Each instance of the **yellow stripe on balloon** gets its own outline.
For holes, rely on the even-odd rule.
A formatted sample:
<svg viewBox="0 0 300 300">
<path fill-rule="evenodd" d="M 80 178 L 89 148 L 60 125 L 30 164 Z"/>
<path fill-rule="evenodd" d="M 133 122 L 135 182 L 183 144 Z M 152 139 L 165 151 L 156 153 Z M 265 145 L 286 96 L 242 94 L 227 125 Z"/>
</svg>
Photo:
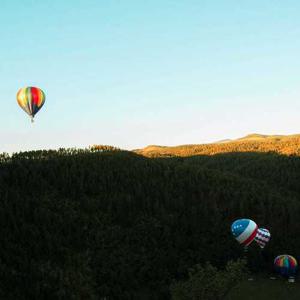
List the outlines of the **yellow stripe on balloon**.
<svg viewBox="0 0 300 300">
<path fill-rule="evenodd" d="M 45 101 L 45 95 L 43 91 L 41 89 L 33 87 L 23 87 L 18 91 L 17 96 L 17 101 L 20 107 L 28 114 L 33 118 L 35 114 L 36 114 L 43 105 Z"/>
<path fill-rule="evenodd" d="M 21 89 L 20 89 L 17 95 L 17 100 L 20 106 L 23 107 L 25 104 L 25 99 L 26 101 L 24 93 L 24 88 L 23 88 Z"/>
<path fill-rule="evenodd" d="M 38 103 L 38 107 L 42 106 L 45 100 L 45 96 L 42 90 L 39 90 L 39 96 Z"/>
</svg>

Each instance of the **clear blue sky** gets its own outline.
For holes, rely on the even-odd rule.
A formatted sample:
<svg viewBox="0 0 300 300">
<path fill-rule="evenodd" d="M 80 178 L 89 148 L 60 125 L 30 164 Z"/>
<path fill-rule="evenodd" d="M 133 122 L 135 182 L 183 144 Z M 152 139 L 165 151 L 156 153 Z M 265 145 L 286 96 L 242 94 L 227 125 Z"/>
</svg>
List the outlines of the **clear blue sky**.
<svg viewBox="0 0 300 300">
<path fill-rule="evenodd" d="M 1 87 L 0 152 L 43 148 L 74 147 L 85 147 L 94 144 L 108 144 L 130 149 L 142 147 L 151 144 L 170 145 L 207 142 L 225 138 L 235 138 L 252 132 L 285 134 L 290 133 L 300 133 L 300 2 L 296 0 L 244 0 L 172 0 L 63 0 L 1 0 L 0 21 L 0 65 Z M 36 117 L 35 123 L 31 124 L 29 118 L 17 105 L 15 96 L 20 86 L 40 86 L 46 93 L 46 103 Z"/>
</svg>

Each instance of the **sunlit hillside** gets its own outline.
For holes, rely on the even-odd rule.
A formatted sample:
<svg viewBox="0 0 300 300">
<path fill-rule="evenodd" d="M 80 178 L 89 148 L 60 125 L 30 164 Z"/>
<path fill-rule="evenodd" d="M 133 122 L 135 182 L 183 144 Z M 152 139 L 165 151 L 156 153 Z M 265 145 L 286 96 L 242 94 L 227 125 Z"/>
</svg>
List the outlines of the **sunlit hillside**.
<svg viewBox="0 0 300 300">
<path fill-rule="evenodd" d="M 290 155 L 300 155 L 300 135 L 290 135 L 286 136 L 282 135 L 271 135 L 251 134 L 236 140 L 227 140 L 216 142 L 217 143 L 205 144 L 183 145 L 170 147 L 153 145 L 140 149 L 134 151 L 137 153 L 149 157 L 172 156 L 182 156 L 205 155 L 212 155 L 220 153 L 243 152 L 275 152 L 279 154 Z"/>
</svg>

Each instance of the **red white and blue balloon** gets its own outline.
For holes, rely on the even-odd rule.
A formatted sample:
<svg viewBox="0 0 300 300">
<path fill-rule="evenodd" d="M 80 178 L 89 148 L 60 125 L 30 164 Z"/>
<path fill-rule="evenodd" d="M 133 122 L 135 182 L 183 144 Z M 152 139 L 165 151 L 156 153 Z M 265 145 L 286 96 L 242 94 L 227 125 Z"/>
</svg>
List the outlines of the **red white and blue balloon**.
<svg viewBox="0 0 300 300">
<path fill-rule="evenodd" d="M 257 224 L 253 221 L 249 219 L 241 219 L 237 220 L 232 224 L 231 229 L 233 235 L 238 242 L 244 246 L 246 246 L 250 245 L 253 240 L 255 239 L 258 229 L 258 228 Z"/>
<path fill-rule="evenodd" d="M 263 228 L 259 228 L 256 235 L 255 240 L 262 249 L 264 248 L 269 241 L 271 237 L 270 231 L 267 229 Z"/>
</svg>

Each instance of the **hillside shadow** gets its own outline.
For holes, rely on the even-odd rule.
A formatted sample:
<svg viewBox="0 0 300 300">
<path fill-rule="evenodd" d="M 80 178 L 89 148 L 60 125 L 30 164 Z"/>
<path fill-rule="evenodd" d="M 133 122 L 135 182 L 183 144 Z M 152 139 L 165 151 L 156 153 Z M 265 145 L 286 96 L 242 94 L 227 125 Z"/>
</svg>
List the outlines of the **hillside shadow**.
<svg viewBox="0 0 300 300">
<path fill-rule="evenodd" d="M 219 153 L 211 155 L 194 155 L 183 157 L 176 156 L 170 157 L 152 157 L 151 160 L 158 161 L 165 161 L 172 164 L 179 164 L 183 165 L 209 169 L 236 175 L 242 177 L 260 181 L 273 186 L 276 189 L 281 189 L 284 194 L 285 192 L 292 193 L 300 193 L 299 177 L 300 175 L 300 157 L 295 155 L 286 155 L 273 152 L 228 152 L 226 153 Z"/>
</svg>

